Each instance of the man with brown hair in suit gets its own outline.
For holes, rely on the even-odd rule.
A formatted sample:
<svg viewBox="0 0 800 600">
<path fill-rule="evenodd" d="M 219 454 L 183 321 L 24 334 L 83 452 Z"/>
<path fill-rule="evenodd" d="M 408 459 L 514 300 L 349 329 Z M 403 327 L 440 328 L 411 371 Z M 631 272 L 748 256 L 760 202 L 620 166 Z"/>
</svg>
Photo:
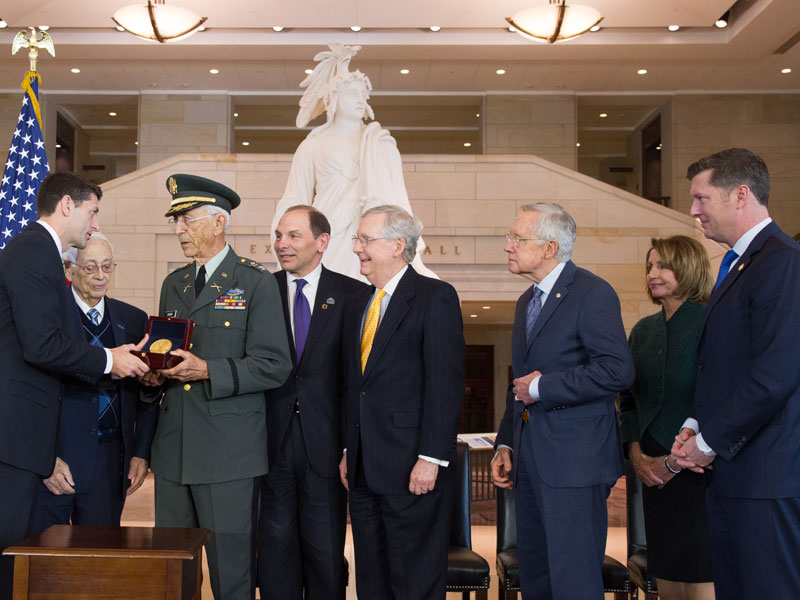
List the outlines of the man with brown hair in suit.
<svg viewBox="0 0 800 600">
<path fill-rule="evenodd" d="M 274 231 L 273 245 L 283 270 L 275 274 L 281 298 L 292 360 L 292 371 L 283 386 L 267 392 L 267 414 L 269 473 L 262 479 L 259 545 L 259 582 L 262 599 L 291 600 L 312 599 L 333 600 L 345 596 L 345 577 L 343 555 L 346 525 L 346 491 L 340 484 L 337 467 L 342 453 L 343 364 L 341 351 L 342 323 L 349 298 L 366 284 L 324 268 L 321 261 L 329 241 L 331 228 L 326 216 L 308 204 L 288 208 Z"/>
</svg>

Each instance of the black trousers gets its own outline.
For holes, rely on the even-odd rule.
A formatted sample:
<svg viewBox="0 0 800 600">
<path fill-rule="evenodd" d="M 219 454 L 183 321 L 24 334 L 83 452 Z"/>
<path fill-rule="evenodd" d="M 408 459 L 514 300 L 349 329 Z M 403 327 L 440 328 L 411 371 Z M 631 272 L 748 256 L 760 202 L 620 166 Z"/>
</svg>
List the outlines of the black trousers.
<svg viewBox="0 0 800 600">
<path fill-rule="evenodd" d="M 40 485 L 41 478 L 38 474 L 0 462 L 0 551 L 28 537 L 30 530 L 30 518 L 34 508 L 37 485 Z M 13 574 L 14 558 L 3 555 L 0 559 L 0 600 L 11 600 L 13 588 Z"/>
<path fill-rule="evenodd" d="M 261 600 L 336 600 L 345 596 L 344 548 L 346 529 L 346 491 L 338 476 L 323 477 L 314 472 L 309 462 L 303 436 L 300 416 L 295 413 L 270 471 L 261 481 L 261 507 L 259 523 L 258 574 Z"/>
</svg>

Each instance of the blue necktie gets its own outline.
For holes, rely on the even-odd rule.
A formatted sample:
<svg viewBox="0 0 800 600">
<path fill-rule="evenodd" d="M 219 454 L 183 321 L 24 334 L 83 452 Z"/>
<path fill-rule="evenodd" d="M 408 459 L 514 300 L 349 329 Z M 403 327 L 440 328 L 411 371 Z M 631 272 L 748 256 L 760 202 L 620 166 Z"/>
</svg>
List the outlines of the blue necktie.
<svg viewBox="0 0 800 600">
<path fill-rule="evenodd" d="M 715 284 L 714 289 L 717 289 L 722 282 L 725 277 L 728 273 L 733 262 L 738 258 L 738 254 L 731 248 L 724 256 L 720 266 L 720 268 L 717 279 Z"/>
<path fill-rule="evenodd" d="M 98 388 L 98 420 L 100 424 L 98 435 L 102 436 L 103 425 L 115 426 L 118 422 L 113 406 L 113 398 L 109 393 L 101 388 Z M 95 326 L 99 326 L 101 319 L 100 312 L 95 308 L 90 308 L 86 314 Z M 91 345 L 101 347 L 103 346 L 99 335 L 92 335 Z"/>
<path fill-rule="evenodd" d="M 530 340 L 532 331 L 536 321 L 541 311 L 542 305 L 541 297 L 542 295 L 542 291 L 539 287 L 534 287 L 533 296 L 529 303 L 527 308 L 526 329 L 527 340 Z"/>
<path fill-rule="evenodd" d="M 295 340 L 296 352 L 298 363 L 302 355 L 308 334 L 310 324 L 311 314 L 309 304 L 301 289 L 308 283 L 303 279 L 296 279 L 295 282 L 297 286 L 294 302 L 294 318 Z"/>
</svg>

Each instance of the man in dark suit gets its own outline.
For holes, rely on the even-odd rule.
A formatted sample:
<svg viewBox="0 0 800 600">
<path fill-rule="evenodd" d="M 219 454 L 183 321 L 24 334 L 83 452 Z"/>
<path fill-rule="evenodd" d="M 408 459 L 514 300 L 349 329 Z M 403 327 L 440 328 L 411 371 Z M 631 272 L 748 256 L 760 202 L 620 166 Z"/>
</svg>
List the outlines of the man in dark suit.
<svg viewBox="0 0 800 600">
<path fill-rule="evenodd" d="M 330 600 L 345 597 L 345 578 L 343 558 L 346 524 L 346 491 L 340 483 L 338 466 L 342 453 L 343 366 L 341 342 L 342 322 L 349 297 L 367 286 L 360 282 L 327 269 L 320 263 L 330 238 L 330 224 L 324 215 L 309 205 L 290 207 L 281 218 L 274 232 L 273 245 L 283 270 L 275 274 L 281 298 L 293 364 L 292 371 L 284 386 L 267 392 L 267 429 L 269 472 L 262 480 L 259 546 L 259 581 L 262 599 L 288 600 L 304 598 Z"/>
<path fill-rule="evenodd" d="M 623 469 L 613 394 L 630 386 L 634 378 L 634 368 L 622 324 L 619 300 L 609 284 L 570 261 L 576 234 L 575 220 L 558 204 L 539 203 L 522 207 L 512 226 L 504 250 L 508 254 L 509 270 L 535 282 L 518 300 L 512 336 L 513 384 L 509 389 L 506 409 L 497 436 L 497 452 L 491 464 L 495 484 L 506 489 L 516 485 L 517 529 L 521 590 L 524 599 L 603 599 L 602 567 L 607 533 L 606 498 Z"/>
<path fill-rule="evenodd" d="M 216 600 L 252 600 L 255 583 L 255 529 L 260 478 L 268 471 L 265 391 L 283 385 L 290 371 L 291 362 L 276 279 L 253 261 L 237 256 L 225 239 L 232 212 L 240 203 L 239 195 L 226 186 L 200 176 L 176 174 L 167 179 L 167 188 L 174 199 L 166 215 L 189 263 L 168 274 L 162 285 L 159 315 L 194 320 L 191 351 L 176 349 L 170 353 L 183 359 L 176 367 L 156 372 L 144 382 L 163 386 L 143 390 L 145 400 L 156 401 L 163 391 L 157 428 L 151 451 L 151 467 L 155 477 L 155 522 L 157 527 L 202 527 L 213 531 L 206 547 L 212 591 Z"/>
<path fill-rule="evenodd" d="M 670 460 L 685 468 L 708 472 L 707 508 L 716 596 L 728 600 L 759 598 L 800 598 L 800 589 L 800 407 L 800 247 L 770 219 L 767 206 L 770 192 L 770 175 L 762 158 L 747 150 L 734 148 L 704 158 L 688 167 L 693 202 L 690 214 L 699 220 L 707 237 L 732 247 L 722 260 L 716 286 L 706 306 L 704 326 L 698 351 L 698 371 L 695 402 L 695 418 L 688 419 L 675 442 Z M 689 541 L 685 551 L 692 552 Z"/>
<path fill-rule="evenodd" d="M 422 224 L 398 206 L 376 206 L 363 214 L 353 246 L 360 262 L 360 271 L 373 285 L 354 295 L 344 322 L 346 453 L 340 464 L 342 482 L 350 490 L 350 512 L 355 547 L 357 592 L 360 598 L 411 600 L 445 597 L 448 539 L 453 486 L 447 467 L 455 458 L 455 442 L 465 382 L 464 369 L 465 346 L 459 300 L 453 287 L 447 283 L 418 275 L 408 263 L 413 260 Z"/>
<path fill-rule="evenodd" d="M 97 386 L 68 378 L 64 379 L 58 434 L 56 465 L 52 474 L 39 485 L 31 533 L 38 533 L 55 524 L 119 526 L 125 497 L 141 487 L 147 473 L 150 449 L 157 419 L 157 406 L 139 401 L 139 383 L 135 380 L 103 377 Z M 95 232 L 82 251 L 74 248 L 63 254 L 71 283 L 71 313 L 74 337 L 84 337 L 92 346 L 111 346 L 138 342 L 146 333 L 147 315 L 138 308 L 106 296 L 115 265 L 111 244 L 103 234 Z"/>
<path fill-rule="evenodd" d="M 37 488 L 42 478 L 51 475 L 55 461 L 61 373 L 95 384 L 105 372 L 119 376 L 140 375 L 147 371 L 147 366 L 130 353 L 132 343 L 111 349 L 89 346 L 83 338 L 77 338 L 69 334 L 69 300 L 60 254 L 70 246 L 83 248 L 93 232 L 98 230 L 97 214 L 102 193 L 99 187 L 74 174 L 62 172 L 49 175 L 41 184 L 37 198 L 38 219 L 10 241 L 0 255 L 0 423 L 0 550 L 26 537 Z M 0 599 L 11 598 L 13 560 L 4 556 L 0 561 Z"/>
</svg>

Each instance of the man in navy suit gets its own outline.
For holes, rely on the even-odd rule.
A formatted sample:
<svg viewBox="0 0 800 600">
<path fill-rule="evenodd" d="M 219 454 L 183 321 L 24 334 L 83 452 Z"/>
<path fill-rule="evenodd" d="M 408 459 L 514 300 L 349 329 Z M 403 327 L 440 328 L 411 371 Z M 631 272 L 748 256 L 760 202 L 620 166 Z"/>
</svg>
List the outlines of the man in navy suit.
<svg viewBox="0 0 800 600">
<path fill-rule="evenodd" d="M 570 261 L 576 234 L 575 220 L 558 204 L 539 203 L 522 207 L 512 226 L 505 245 L 510 271 L 535 282 L 518 300 L 512 336 L 513 384 L 509 389 L 506 409 L 497 436 L 497 452 L 491 464 L 495 484 L 506 489 L 516 485 L 517 537 L 521 591 L 524 599 L 603 599 L 602 567 L 607 533 L 606 498 L 622 471 L 622 457 L 613 394 L 630 386 L 634 378 L 634 367 L 622 325 L 619 300 L 609 284 Z"/>
<path fill-rule="evenodd" d="M 342 454 L 343 365 L 341 343 L 342 323 L 349 297 L 366 286 L 361 282 L 326 269 L 321 262 L 329 241 L 331 228 L 326 216 L 307 204 L 288 208 L 275 229 L 273 244 L 283 270 L 275 274 L 282 302 L 287 335 L 292 357 L 292 371 L 284 386 L 266 392 L 269 472 L 262 480 L 258 562 L 261 599 L 302 600 L 318 599 L 331 600 L 345 596 L 345 578 L 343 557 L 346 526 L 346 492 L 339 480 L 338 464 Z"/>
<path fill-rule="evenodd" d="M 727 600 L 759 598 L 800 598 L 800 371 L 800 246 L 771 220 L 767 209 L 771 182 L 766 164 L 757 154 L 735 147 L 704 158 L 688 167 L 692 199 L 691 215 L 699 220 L 707 237 L 731 247 L 722 262 L 716 286 L 706 306 L 704 326 L 698 350 L 698 372 L 695 401 L 695 418 L 688 419 L 674 443 L 671 460 L 682 467 L 708 471 L 707 509 L 716 595 Z"/>
<path fill-rule="evenodd" d="M 40 532 L 55 524 L 119 526 L 125 497 L 136 491 L 142 484 L 147 474 L 150 448 L 157 420 L 157 405 L 140 402 L 139 383 L 133 379 L 113 379 L 104 376 L 97 386 L 68 378 L 64 379 L 58 433 L 57 456 L 53 472 L 39 487 L 31 534 Z M 146 333 L 147 315 L 138 308 L 106 296 L 115 265 L 111 244 L 103 234 L 95 232 L 83 250 L 72 248 L 63 255 L 71 282 L 71 307 L 73 331 L 76 338 L 84 337 L 92 346 L 111 346 L 138 342 Z"/>
<path fill-rule="evenodd" d="M 69 299 L 60 254 L 71 246 L 83 248 L 93 232 L 98 230 L 97 214 L 102 193 L 99 187 L 72 173 L 61 172 L 49 175 L 41 184 L 37 197 L 37 220 L 8 242 L 0 258 L 0 410 L 0 550 L 26 537 L 37 488 L 41 479 L 52 473 L 56 455 L 56 438 L 62 373 L 95 384 L 105 372 L 120 376 L 141 375 L 148 371 L 147 366 L 130 352 L 135 346 L 129 343 L 112 349 L 91 346 L 83 339 L 72 336 L 69 331 Z M 11 598 L 13 559 L 3 556 L 0 560 L 0 599 Z"/>
<path fill-rule="evenodd" d="M 451 284 L 416 274 L 411 265 L 423 225 L 400 207 L 385 205 L 364 212 L 354 240 L 354 251 L 360 260 L 360 271 L 373 285 L 358 292 L 349 305 L 344 322 L 346 454 L 340 465 L 342 482 L 350 490 L 350 513 L 353 530 L 358 597 L 374 600 L 418 600 L 445 597 L 448 539 L 453 487 L 448 466 L 455 458 L 455 442 L 465 382 L 464 369 L 465 346 L 459 299 Z"/>
</svg>

